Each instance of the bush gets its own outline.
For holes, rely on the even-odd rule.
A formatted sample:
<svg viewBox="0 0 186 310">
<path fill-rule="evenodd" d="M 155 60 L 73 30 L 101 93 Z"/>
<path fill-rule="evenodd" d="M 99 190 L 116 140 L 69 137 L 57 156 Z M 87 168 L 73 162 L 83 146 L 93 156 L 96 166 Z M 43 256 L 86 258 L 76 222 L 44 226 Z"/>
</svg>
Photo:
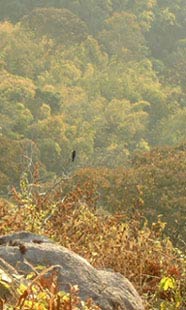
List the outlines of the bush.
<svg viewBox="0 0 186 310">
<path fill-rule="evenodd" d="M 186 269 L 186 259 L 183 253 L 173 246 L 169 238 L 164 235 L 164 231 L 166 224 L 159 216 L 158 221 L 149 225 L 146 219 L 142 217 L 139 211 L 136 211 L 133 217 L 128 218 L 123 214 L 110 214 L 99 208 L 94 208 L 93 203 L 95 197 L 93 197 L 88 186 L 83 191 L 77 187 L 64 195 L 62 189 L 63 179 L 42 195 L 37 191 L 29 191 L 30 195 L 26 195 L 27 187 L 22 185 L 22 192 L 13 191 L 14 197 L 17 201 L 17 205 L 7 204 L 7 202 L 1 201 L 1 209 L 0 233 L 5 234 L 8 232 L 24 230 L 32 231 L 36 233 L 47 235 L 64 246 L 74 251 L 87 259 L 93 265 L 98 268 L 110 268 L 117 272 L 121 273 L 131 281 L 145 300 L 148 309 L 165 309 L 165 305 L 169 305 L 169 309 L 183 309 L 186 305 L 186 283 L 185 279 Z M 90 198 L 90 206 L 87 204 Z M 172 287 L 170 284 L 172 280 Z"/>
</svg>

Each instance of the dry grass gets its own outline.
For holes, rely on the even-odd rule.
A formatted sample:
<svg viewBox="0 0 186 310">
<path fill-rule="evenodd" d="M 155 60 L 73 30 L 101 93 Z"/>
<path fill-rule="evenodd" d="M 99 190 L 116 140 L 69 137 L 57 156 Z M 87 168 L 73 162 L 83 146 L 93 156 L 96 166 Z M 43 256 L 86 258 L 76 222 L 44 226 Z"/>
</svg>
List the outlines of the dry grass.
<svg viewBox="0 0 186 310">
<path fill-rule="evenodd" d="M 89 186 L 83 193 L 78 187 L 63 198 L 61 187 L 59 184 L 54 190 L 41 197 L 37 192 L 28 198 L 24 200 L 21 194 L 14 191 L 14 197 L 17 201 L 17 205 L 11 205 L 4 201 L 0 201 L 0 234 L 5 234 L 9 232 L 24 230 L 31 231 L 49 236 L 62 245 L 74 251 L 84 257 L 96 267 L 101 268 L 111 268 L 115 271 L 120 272 L 132 282 L 143 297 L 146 303 L 148 309 L 160 309 L 161 302 L 165 300 L 172 303 L 171 306 L 175 301 L 175 292 L 169 294 L 159 291 L 159 283 L 163 277 L 167 277 L 174 278 L 179 288 L 180 300 L 181 300 L 179 308 L 174 308 L 179 310 L 186 308 L 185 292 L 186 288 L 185 277 L 185 258 L 183 254 L 174 248 L 170 240 L 164 236 L 164 230 L 165 224 L 160 219 L 150 227 L 139 211 L 134 214 L 133 218 L 128 219 L 124 214 L 116 214 L 112 215 L 100 210 L 94 208 L 94 201 L 90 200 L 90 208 L 88 202 L 91 195 L 89 192 Z M 81 203 L 83 196 L 86 203 Z"/>
</svg>

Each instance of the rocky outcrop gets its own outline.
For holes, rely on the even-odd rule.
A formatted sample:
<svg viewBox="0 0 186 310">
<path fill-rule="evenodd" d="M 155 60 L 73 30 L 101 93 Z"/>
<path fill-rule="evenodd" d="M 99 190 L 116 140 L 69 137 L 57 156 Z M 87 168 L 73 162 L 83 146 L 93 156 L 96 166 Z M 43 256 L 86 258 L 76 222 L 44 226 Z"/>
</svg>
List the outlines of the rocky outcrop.
<svg viewBox="0 0 186 310">
<path fill-rule="evenodd" d="M 114 310 L 118 309 L 125 310 L 143 310 L 142 300 L 133 286 L 125 277 L 118 273 L 109 270 L 99 270 L 90 265 L 85 259 L 71 251 L 53 242 L 48 238 L 27 232 L 21 232 L 1 237 L 0 238 L 0 268 L 4 270 L 7 268 L 14 268 L 18 274 L 27 274 L 32 270 L 32 266 L 35 267 L 39 265 L 48 267 L 54 265 L 58 275 L 58 286 L 60 290 L 69 290 L 69 284 L 78 286 L 80 290 L 80 295 L 82 299 L 92 298 L 95 303 L 105 310 Z"/>
</svg>

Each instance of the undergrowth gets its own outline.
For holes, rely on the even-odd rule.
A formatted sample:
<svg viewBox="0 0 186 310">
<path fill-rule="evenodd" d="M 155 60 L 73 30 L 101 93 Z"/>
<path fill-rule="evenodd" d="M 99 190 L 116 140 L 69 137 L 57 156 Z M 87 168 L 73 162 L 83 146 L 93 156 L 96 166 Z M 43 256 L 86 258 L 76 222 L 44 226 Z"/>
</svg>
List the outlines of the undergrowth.
<svg viewBox="0 0 186 310">
<path fill-rule="evenodd" d="M 122 274 L 132 282 L 144 300 L 147 309 L 156 310 L 160 309 L 179 310 L 186 309 L 186 257 L 182 251 L 173 247 L 170 239 L 164 235 L 164 230 L 166 223 L 162 222 L 161 216 L 150 226 L 139 210 L 135 212 L 133 217 L 129 219 L 125 214 L 110 214 L 102 210 L 95 207 L 96 203 L 96 197 L 89 185 L 85 186 L 83 190 L 77 187 L 65 194 L 63 192 L 63 180 L 41 193 L 36 186 L 30 189 L 29 184 L 23 180 L 20 191 L 13 190 L 13 196 L 16 203 L 11 204 L 3 200 L 0 201 L 0 234 L 3 235 L 10 232 L 24 230 L 46 235 L 56 241 L 60 244 L 74 251 L 84 257 L 94 266 L 98 268 L 110 268 Z M 38 295 L 42 292 L 47 301 L 53 300 L 57 303 L 61 297 L 56 293 L 53 297 L 47 292 L 36 288 Z M 48 309 L 68 309 L 56 306 Z M 29 293 L 24 300 L 30 302 Z M 94 309 L 92 305 L 85 309 Z M 46 309 L 36 307 L 35 309 Z"/>
<path fill-rule="evenodd" d="M 72 309 L 77 310 L 101 310 L 98 306 L 93 303 L 92 299 L 89 299 L 83 302 L 79 296 L 79 289 L 77 285 L 69 285 L 69 292 L 59 291 L 57 284 L 57 279 L 58 275 L 55 269 L 56 265 L 48 268 L 44 268 L 40 273 L 34 272 L 29 274 L 24 278 L 14 274 L 11 277 L 5 273 L 0 270 L 0 309 L 3 310 L 7 309 L 10 310 L 22 310 L 20 309 L 29 310 L 68 310 Z M 20 278 L 19 285 L 16 287 L 11 278 Z M 6 303 L 6 296 L 8 291 L 10 301 Z M 4 288 L 4 297 L 2 291 Z"/>
</svg>

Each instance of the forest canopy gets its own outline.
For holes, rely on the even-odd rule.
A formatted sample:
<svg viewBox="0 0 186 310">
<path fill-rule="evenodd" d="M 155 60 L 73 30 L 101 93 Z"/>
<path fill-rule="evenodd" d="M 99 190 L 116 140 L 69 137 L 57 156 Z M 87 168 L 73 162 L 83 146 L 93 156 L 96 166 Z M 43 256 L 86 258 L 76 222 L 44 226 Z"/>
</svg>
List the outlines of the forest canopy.
<svg viewBox="0 0 186 310">
<path fill-rule="evenodd" d="M 134 1 L 130 0 L 86 0 L 82 1 L 50 0 L 31 1 L 27 0 L 9 0 L 0 2 L 0 129 L 1 175 L 0 188 L 1 194 L 8 193 L 8 185 L 18 186 L 20 177 L 29 165 L 39 163 L 41 176 L 48 177 L 67 175 L 76 169 L 99 168 L 107 169 L 121 167 L 125 169 L 133 169 L 135 154 L 143 154 L 148 157 L 149 152 L 156 152 L 157 159 L 165 146 L 172 149 L 167 154 L 170 168 L 179 167 L 176 148 L 185 143 L 186 129 L 186 45 L 185 26 L 186 2 L 182 0 L 171 1 L 145 0 Z M 77 154 L 76 160 L 72 165 L 71 154 L 74 149 Z M 163 200 L 161 195 L 158 205 Z M 144 169 L 143 165 L 137 169 Z M 155 202 L 155 208 L 159 207 Z"/>
</svg>

